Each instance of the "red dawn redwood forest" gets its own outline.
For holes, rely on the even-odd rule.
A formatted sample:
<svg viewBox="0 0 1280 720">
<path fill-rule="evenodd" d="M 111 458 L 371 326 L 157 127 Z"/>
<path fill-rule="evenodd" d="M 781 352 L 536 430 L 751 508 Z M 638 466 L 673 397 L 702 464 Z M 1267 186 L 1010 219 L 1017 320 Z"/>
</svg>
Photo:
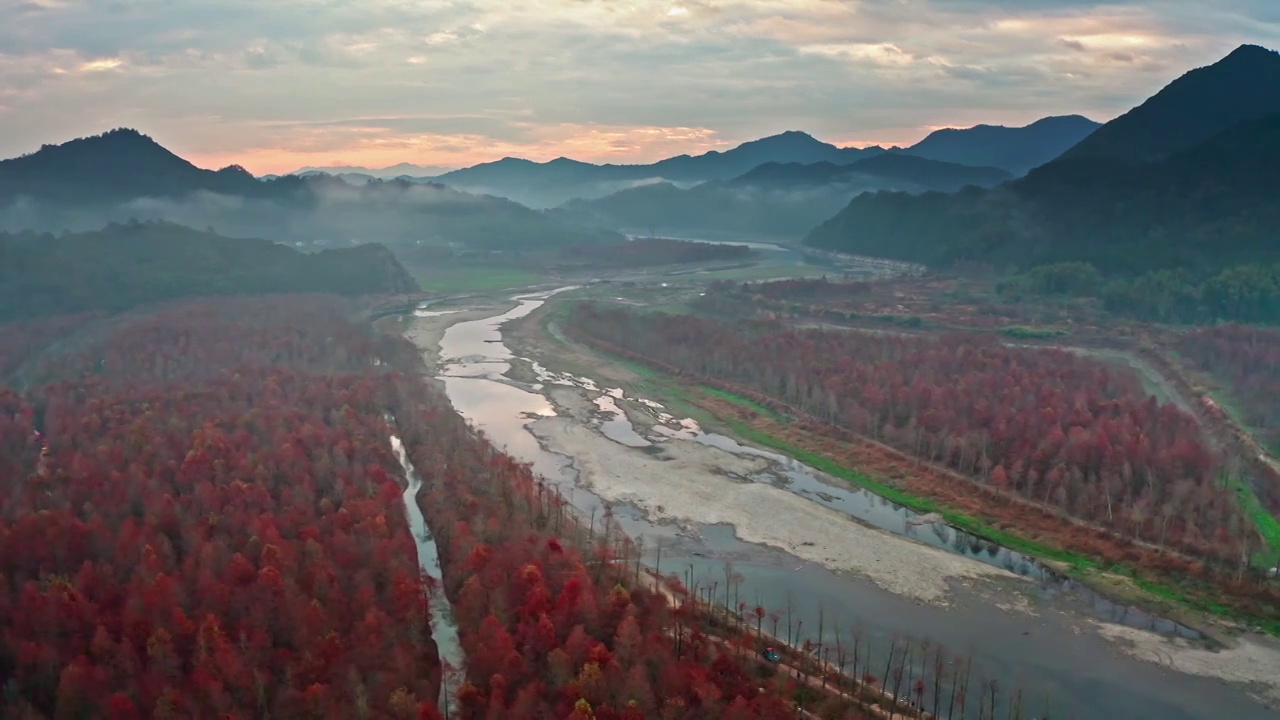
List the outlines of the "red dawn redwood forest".
<svg viewBox="0 0 1280 720">
<path fill-rule="evenodd" d="M 1242 420 L 1256 431 L 1263 444 L 1273 449 L 1280 449 L 1280 332 L 1270 329 L 1230 324 L 1194 330 L 1180 336 L 1177 346 L 1178 351 L 1198 368 L 1226 385 L 1231 398 L 1242 413 Z"/>
<path fill-rule="evenodd" d="M 693 316 L 640 312 L 584 302 L 574 309 L 569 327 L 578 337 L 801 414 L 820 425 L 866 437 L 955 473 L 953 483 L 968 480 L 1048 506 L 1134 542 L 1158 546 L 1198 559 L 1177 569 L 1181 573 L 1197 571 L 1197 565 L 1214 565 L 1234 582 L 1250 570 L 1240 562 L 1261 544 L 1222 478 L 1233 469 L 1211 448 L 1193 417 L 1171 404 L 1161 405 L 1144 391 L 1137 376 L 1086 357 L 1060 350 L 1005 347 L 994 338 L 969 334 L 934 337 L 797 329 L 766 321 L 722 321 Z M 1274 590 L 1247 583 L 1246 594 L 1274 597 Z"/>
<path fill-rule="evenodd" d="M 791 718 L 793 688 L 783 676 L 768 677 L 751 657 L 710 641 L 657 594 L 610 566 L 583 558 L 627 543 L 607 538 L 588 549 L 557 499 L 526 468 L 493 449 L 419 376 L 417 352 L 404 340 L 374 332 L 356 302 L 321 295 L 190 301 L 132 312 L 56 352 L 47 325 L 0 326 L 0 336 L 23 342 L 5 346 L 5 374 L 44 347 L 39 382 L 0 391 L 0 716 L 7 718 L 437 718 L 440 660 L 430 634 L 427 578 L 420 576 L 401 497 L 403 477 L 387 438 L 397 431 L 424 479 L 421 504 L 441 550 L 444 589 L 453 602 L 467 661 L 460 715 L 467 718 Z"/>
</svg>

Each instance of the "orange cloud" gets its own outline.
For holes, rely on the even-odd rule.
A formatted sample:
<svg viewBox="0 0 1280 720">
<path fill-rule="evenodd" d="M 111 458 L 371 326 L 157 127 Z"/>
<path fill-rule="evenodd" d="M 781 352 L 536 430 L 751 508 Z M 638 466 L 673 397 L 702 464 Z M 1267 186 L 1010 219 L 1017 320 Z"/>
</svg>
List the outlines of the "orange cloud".
<svg viewBox="0 0 1280 720">
<path fill-rule="evenodd" d="M 236 163 L 257 174 L 284 173 L 303 166 L 351 165 L 381 167 L 403 162 L 427 165 L 466 166 L 514 155 L 541 162 L 564 156 L 589 162 L 614 163 L 645 163 L 683 153 L 696 154 L 736 144 L 716 137 L 716 133 L 706 128 L 561 124 L 524 128 L 529 139 L 521 142 L 504 141 L 477 134 L 405 134 L 378 127 L 297 127 L 279 134 L 276 144 L 233 151 L 184 153 L 186 157 L 201 167 L 217 168 Z"/>
</svg>

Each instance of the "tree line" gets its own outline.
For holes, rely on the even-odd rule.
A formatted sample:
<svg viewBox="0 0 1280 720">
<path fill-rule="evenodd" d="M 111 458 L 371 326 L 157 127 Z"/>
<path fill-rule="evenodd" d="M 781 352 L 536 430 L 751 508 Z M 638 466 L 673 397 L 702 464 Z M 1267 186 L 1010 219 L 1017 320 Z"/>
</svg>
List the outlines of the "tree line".
<svg viewBox="0 0 1280 720">
<path fill-rule="evenodd" d="M 771 322 L 721 322 L 690 316 L 651 314 L 582 303 L 573 312 L 572 325 L 581 333 L 700 376 L 721 379 L 786 403 L 810 415 L 972 477 L 1147 542 L 1238 562 L 1243 548 L 1258 541 L 1221 479 L 1232 467 L 1208 446 L 1194 418 L 1171 404 L 1161 405 L 1144 391 L 1137 376 L 1065 351 L 1004 347 L 993 339 L 969 335 L 928 338 L 792 329 Z"/>
<path fill-rule="evenodd" d="M 1242 264 L 1229 267 L 1200 279 L 1183 269 L 1161 269 L 1130 277 L 1106 277 L 1094 265 L 1084 262 L 1065 262 L 1038 266 L 1000 281 L 996 289 L 1012 301 L 1027 296 L 1064 296 L 1097 298 L 1109 312 L 1142 320 L 1166 323 L 1201 323 L 1225 321 L 1272 324 L 1280 323 L 1280 264 Z"/>
<path fill-rule="evenodd" d="M 1194 330 L 1181 335 L 1176 342 L 1177 351 L 1197 367 L 1225 384 L 1231 403 L 1243 413 L 1242 421 L 1258 435 L 1263 444 L 1275 451 L 1280 449 L 1280 332 L 1270 329 L 1230 324 Z"/>
<path fill-rule="evenodd" d="M 640 553 L 606 518 L 578 519 L 559 495 L 477 433 L 418 374 L 420 359 L 408 341 L 372 332 L 354 301 L 325 296 L 189 300 L 134 314 L 51 356 L 29 390 L 0 390 L 0 715 L 14 718 L 97 717 L 124 720 L 147 717 L 436 718 L 442 666 L 430 629 L 429 577 L 420 574 L 401 498 L 403 478 L 387 439 L 397 430 L 425 483 L 419 502 L 440 547 L 443 589 L 453 604 L 468 665 L 459 703 L 464 718 L 795 718 L 797 701 L 828 717 L 861 717 L 856 703 L 806 685 L 760 660 L 744 628 L 716 628 L 696 606 L 670 600 L 633 565 Z"/>
</svg>

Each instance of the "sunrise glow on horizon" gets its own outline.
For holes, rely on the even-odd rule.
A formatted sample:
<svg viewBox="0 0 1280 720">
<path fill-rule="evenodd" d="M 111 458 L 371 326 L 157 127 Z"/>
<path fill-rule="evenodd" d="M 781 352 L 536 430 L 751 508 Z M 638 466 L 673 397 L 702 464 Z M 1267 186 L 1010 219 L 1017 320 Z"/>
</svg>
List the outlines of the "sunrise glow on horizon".
<svg viewBox="0 0 1280 720">
<path fill-rule="evenodd" d="M 910 145 L 934 129 L 981 124 L 1022 125 L 1048 115 L 1080 114 L 1105 122 L 1192 67 L 1208 64 L 1243 42 L 1280 46 L 1280 7 L 1263 0 L 1214 5 L 1149 2 L 918 0 L 903 3 L 758 0 L 612 2 L 563 0 L 530 6 L 486 0 L 426 4 L 384 0 L 317 10 L 305 1 L 196 0 L 107 6 L 82 0 L 0 1 L 8 22 L 0 30 L 0 157 L 13 157 L 55 142 L 132 126 L 205 168 L 239 164 L 258 174 L 287 172 L 303 166 L 414 164 L 458 167 L 515 156 L 543 162 L 562 156 L 590 162 L 646 163 L 682 153 L 701 154 L 790 129 L 842 146 Z"/>
</svg>

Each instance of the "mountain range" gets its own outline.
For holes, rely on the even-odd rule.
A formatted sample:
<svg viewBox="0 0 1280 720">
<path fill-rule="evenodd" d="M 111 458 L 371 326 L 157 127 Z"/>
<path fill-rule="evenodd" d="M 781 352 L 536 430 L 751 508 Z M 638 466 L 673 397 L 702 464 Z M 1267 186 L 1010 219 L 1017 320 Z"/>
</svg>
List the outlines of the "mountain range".
<svg viewBox="0 0 1280 720">
<path fill-rule="evenodd" d="M 745 143 L 726 151 L 711 151 L 697 156 L 681 155 L 649 164 L 621 165 L 597 165 L 562 157 L 543 163 L 509 157 L 428 178 L 421 178 L 463 190 L 507 197 L 535 208 L 555 207 L 572 200 L 590 200 L 645 185 L 666 182 L 685 188 L 703 182 L 732 180 L 766 164 L 828 165 L 847 166 L 891 151 L 956 164 L 998 168 L 1016 176 L 1053 158 L 1100 125 L 1080 116 L 1046 118 L 1021 128 L 981 125 L 973 128 L 938 130 L 910 148 L 840 147 L 819 140 L 804 132 L 789 131 Z M 925 181 L 926 188 L 938 184 Z"/>
<path fill-rule="evenodd" d="M 503 196 L 534 208 L 554 207 L 573 199 L 592 199 L 641 185 L 664 181 L 686 185 L 712 180 L 728 180 L 767 162 L 849 162 L 883 152 L 882 148 L 840 148 L 820 141 L 805 133 L 791 131 L 742 144 L 724 152 L 712 151 L 696 156 L 682 155 L 643 165 L 597 165 L 561 157 L 544 163 L 511 157 L 458 170 L 429 179 L 461 190 Z"/>
<path fill-rule="evenodd" d="M 845 165 L 824 161 L 809 164 L 768 162 L 727 181 L 711 180 L 686 189 L 665 181 L 621 191 L 595 200 L 572 200 L 554 211 L 560 218 L 597 227 L 635 229 L 656 228 L 665 232 L 744 235 L 795 239 L 845 206 L 850 197 L 862 192 L 883 189 L 895 189 L 913 192 L 956 189 L 969 185 L 991 186 L 1012 178 L 1011 174 L 998 168 L 965 166 L 921 158 L 890 149 Z"/>
<path fill-rule="evenodd" d="M 371 168 L 359 166 L 333 166 L 315 167 L 309 166 L 298 169 L 288 174 L 297 175 L 304 175 L 321 173 L 332 175 L 361 175 L 379 179 L 387 180 L 405 177 L 428 177 L 440 175 L 456 169 L 442 166 L 424 166 L 405 162 L 381 168 Z"/>
<path fill-rule="evenodd" d="M 964 165 L 997 167 L 1017 177 L 1055 158 L 1093 133 L 1102 124 L 1079 115 L 1045 117 L 1023 127 L 980 125 L 965 129 L 941 129 L 933 132 L 916 144 L 909 147 L 905 152 L 919 157 Z"/>
<path fill-rule="evenodd" d="M 87 231 L 130 219 L 171 221 L 194 227 L 215 227 L 224 233 L 240 237 L 265 237 L 273 240 L 347 246 L 359 242 L 378 241 L 390 244 L 423 243 L 495 250 L 553 248 L 602 241 L 622 241 L 621 235 L 569 225 L 506 199 L 474 195 L 434 183 L 376 180 L 355 185 L 326 174 L 259 180 L 237 165 L 212 172 L 195 166 L 134 129 L 118 129 L 104 134 L 43 147 L 35 153 L 0 162 L 0 230 Z"/>
<path fill-rule="evenodd" d="M 1020 178 L 989 189 L 969 187 L 952 194 L 937 192 L 914 195 L 886 192 L 861 195 L 807 236 L 805 242 L 815 247 L 943 265 L 959 260 L 974 260 L 1013 268 L 1060 261 L 1087 261 L 1110 273 L 1134 274 L 1161 268 L 1177 268 L 1199 276 L 1233 263 L 1280 260 L 1280 116 L 1280 53 L 1246 44 L 1213 65 L 1188 72 L 1133 109 L 1103 126 L 1057 158 Z"/>
</svg>

